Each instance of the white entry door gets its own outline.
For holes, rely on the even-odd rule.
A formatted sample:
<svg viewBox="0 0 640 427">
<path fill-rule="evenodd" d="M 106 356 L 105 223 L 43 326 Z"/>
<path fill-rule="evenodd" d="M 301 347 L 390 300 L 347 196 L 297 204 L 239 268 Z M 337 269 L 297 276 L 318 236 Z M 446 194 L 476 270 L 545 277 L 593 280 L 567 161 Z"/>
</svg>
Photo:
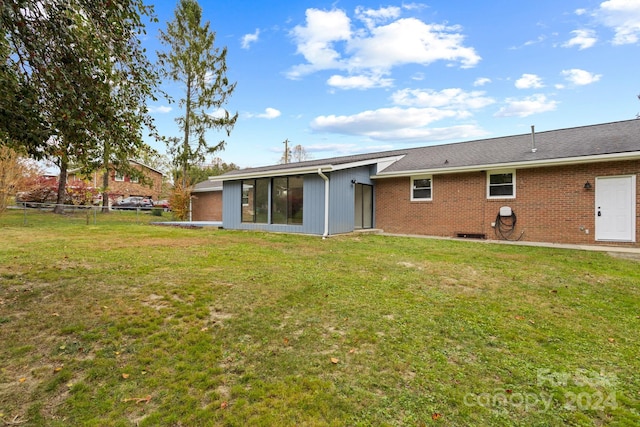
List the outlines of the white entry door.
<svg viewBox="0 0 640 427">
<path fill-rule="evenodd" d="M 636 183 L 635 176 L 624 176 L 622 177 L 604 177 L 596 178 L 596 192 L 595 196 L 596 206 L 595 218 L 596 240 L 633 242 L 635 241 L 636 215 L 635 199 L 636 191 Z"/>
</svg>

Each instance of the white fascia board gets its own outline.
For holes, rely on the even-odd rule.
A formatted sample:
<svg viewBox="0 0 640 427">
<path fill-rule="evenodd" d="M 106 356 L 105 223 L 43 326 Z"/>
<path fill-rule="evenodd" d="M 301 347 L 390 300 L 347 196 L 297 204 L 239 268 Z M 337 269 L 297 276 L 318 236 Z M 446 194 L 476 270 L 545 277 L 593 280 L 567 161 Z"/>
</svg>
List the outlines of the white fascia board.
<svg viewBox="0 0 640 427">
<path fill-rule="evenodd" d="M 384 169 L 404 156 L 395 156 L 393 157 L 383 157 L 346 163 L 335 165 L 329 164 L 314 166 L 310 166 L 299 168 L 273 169 L 265 171 L 242 173 L 238 173 L 227 177 L 223 176 L 218 176 L 215 178 L 224 181 L 259 178 L 263 178 L 277 176 L 284 176 L 308 174 L 317 174 L 319 168 L 323 173 L 354 168 L 373 164 L 384 165 Z"/>
<path fill-rule="evenodd" d="M 233 181 L 245 179 L 262 178 L 277 176 L 286 176 L 308 174 L 317 174 L 318 168 L 324 172 L 329 172 L 333 170 L 331 165 L 320 165 L 318 166 L 310 166 L 301 168 L 279 169 L 275 169 L 250 173 L 240 173 L 228 176 L 218 176 L 217 179 L 224 181 Z"/>
<path fill-rule="evenodd" d="M 631 160 L 640 159 L 640 152 L 636 152 L 618 153 L 598 155 L 573 157 L 569 158 L 549 159 L 524 162 L 516 162 L 478 165 L 444 168 L 426 169 L 401 171 L 386 173 L 381 173 L 371 176 L 371 179 L 376 179 L 411 176 L 423 174 L 428 175 L 452 173 L 460 173 L 502 169 L 519 169 L 543 167 L 556 166 L 579 165 L 580 164 L 624 160 Z"/>
<path fill-rule="evenodd" d="M 379 158 L 375 158 L 342 164 L 333 166 L 331 170 L 334 171 L 349 169 L 368 165 L 377 164 L 380 168 L 380 165 L 384 165 L 382 169 L 387 167 L 405 156 L 403 155 L 401 156 L 387 157 Z"/>
</svg>

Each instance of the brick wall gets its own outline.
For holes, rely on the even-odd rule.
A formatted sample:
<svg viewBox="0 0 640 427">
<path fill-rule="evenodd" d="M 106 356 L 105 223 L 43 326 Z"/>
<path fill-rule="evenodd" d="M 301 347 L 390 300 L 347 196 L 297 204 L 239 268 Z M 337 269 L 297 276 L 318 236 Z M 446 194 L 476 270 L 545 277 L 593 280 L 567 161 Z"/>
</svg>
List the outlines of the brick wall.
<svg viewBox="0 0 640 427">
<path fill-rule="evenodd" d="M 516 199 L 487 200 L 486 195 L 486 172 L 434 175 L 432 182 L 432 201 L 411 201 L 410 177 L 400 178 L 380 179 L 376 181 L 376 227 L 390 233 L 398 233 L 440 236 L 455 236 L 457 232 L 486 234 L 488 239 L 496 239 L 492 225 L 501 206 L 510 206 L 517 217 L 517 223 L 513 238 L 522 235 L 522 240 L 561 243 L 586 244 L 596 244 L 595 237 L 595 178 L 599 177 L 635 174 L 640 185 L 640 160 L 570 166 L 523 169 L 516 170 Z M 640 191 L 636 185 L 636 241 L 640 241 Z M 586 181 L 591 183 L 592 189 L 587 191 L 583 188 Z"/>
<path fill-rule="evenodd" d="M 211 191 L 209 192 L 202 192 L 194 193 L 192 197 L 192 221 L 222 221 L 222 191 Z"/>
<path fill-rule="evenodd" d="M 120 197 L 122 198 L 132 196 L 150 197 L 154 200 L 160 199 L 162 191 L 162 174 L 141 165 L 134 164 L 133 167 L 143 172 L 147 178 L 151 181 L 150 185 L 143 184 L 139 182 L 132 182 L 130 176 L 124 176 L 123 181 L 115 181 L 115 171 L 110 171 L 108 191 L 114 199 Z M 95 171 L 89 176 L 81 176 L 76 172 L 68 173 L 68 180 L 79 179 L 85 180 L 98 189 L 102 186 L 103 170 Z"/>
<path fill-rule="evenodd" d="M 162 188 L 162 174 L 139 165 L 134 165 L 135 168 L 142 170 L 145 175 L 151 182 L 151 186 L 136 182 L 132 182 L 129 176 L 124 176 L 124 181 L 115 181 L 115 172 L 111 171 L 110 173 L 109 188 L 108 190 L 110 194 L 116 195 L 124 197 L 135 196 L 150 197 L 154 200 L 160 199 Z"/>
</svg>

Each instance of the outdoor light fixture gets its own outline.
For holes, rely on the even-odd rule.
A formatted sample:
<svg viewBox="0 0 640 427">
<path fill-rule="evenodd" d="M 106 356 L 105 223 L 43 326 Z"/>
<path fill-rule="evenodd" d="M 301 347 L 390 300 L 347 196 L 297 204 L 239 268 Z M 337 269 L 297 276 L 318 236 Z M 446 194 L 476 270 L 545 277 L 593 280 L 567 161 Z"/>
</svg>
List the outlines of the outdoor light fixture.
<svg viewBox="0 0 640 427">
<path fill-rule="evenodd" d="M 592 187 L 591 183 L 588 180 L 584 185 L 584 189 L 587 190 L 591 189 Z"/>
<path fill-rule="evenodd" d="M 352 179 L 351 182 L 351 183 L 355 185 L 357 182 L 357 180 L 356 179 Z"/>
</svg>

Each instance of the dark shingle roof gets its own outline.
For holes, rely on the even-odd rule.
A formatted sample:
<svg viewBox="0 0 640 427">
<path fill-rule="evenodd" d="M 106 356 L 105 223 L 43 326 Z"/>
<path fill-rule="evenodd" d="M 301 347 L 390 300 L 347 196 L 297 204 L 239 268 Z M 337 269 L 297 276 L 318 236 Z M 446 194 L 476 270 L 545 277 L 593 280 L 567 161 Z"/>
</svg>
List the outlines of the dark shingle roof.
<svg viewBox="0 0 640 427">
<path fill-rule="evenodd" d="M 222 191 L 223 185 L 221 180 L 206 180 L 195 185 L 192 191 L 194 192 L 213 191 Z"/>
<path fill-rule="evenodd" d="M 415 171 L 433 171 L 439 169 L 469 168 L 490 165 L 503 165 L 532 162 L 551 163 L 555 160 L 611 154 L 630 153 L 640 153 L 640 119 L 540 132 L 535 133 L 535 152 L 532 151 L 532 133 L 472 141 L 347 156 L 237 170 L 227 173 L 223 178 L 255 173 L 282 172 L 294 169 L 327 166 L 336 166 L 353 163 L 398 156 L 404 156 L 382 171 L 379 176 Z"/>
<path fill-rule="evenodd" d="M 387 173 L 420 170 L 433 170 L 443 168 L 451 168 L 529 162 L 540 162 L 563 159 L 619 153 L 640 152 L 640 119 L 627 121 L 548 131 L 535 133 L 535 152 L 532 151 L 533 143 L 531 133 L 519 135 L 466 142 L 417 148 L 407 151 L 407 155 L 383 171 Z"/>
</svg>

